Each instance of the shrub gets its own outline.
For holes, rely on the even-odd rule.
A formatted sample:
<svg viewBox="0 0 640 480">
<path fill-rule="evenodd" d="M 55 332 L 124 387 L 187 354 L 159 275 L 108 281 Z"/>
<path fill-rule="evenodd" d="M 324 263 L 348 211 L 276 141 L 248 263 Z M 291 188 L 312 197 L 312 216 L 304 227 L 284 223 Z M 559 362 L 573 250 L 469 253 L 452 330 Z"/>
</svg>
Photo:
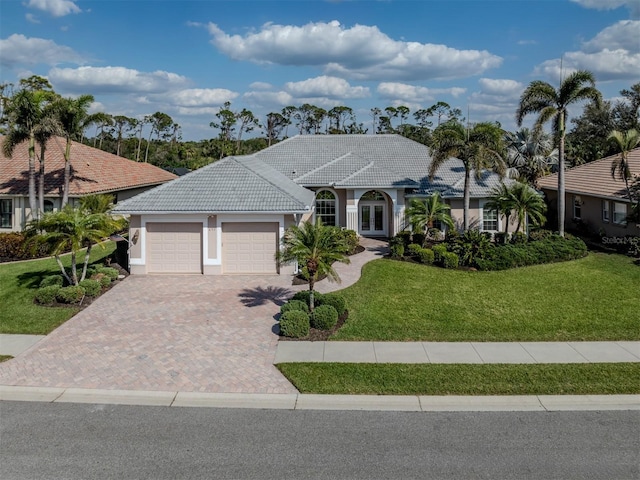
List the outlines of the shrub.
<svg viewBox="0 0 640 480">
<path fill-rule="evenodd" d="M 112 282 L 110 277 L 104 275 L 98 274 L 99 276 L 98 278 L 94 278 L 94 280 L 96 280 L 100 283 L 102 287 L 108 287 Z"/>
<path fill-rule="evenodd" d="M 394 258 L 403 258 L 405 250 L 405 245 L 402 239 L 398 237 L 391 238 L 389 243 L 390 247 L 391 256 Z"/>
<path fill-rule="evenodd" d="M 309 316 L 305 312 L 297 310 L 291 310 L 282 314 L 279 322 L 280 326 L 280 334 L 287 337 L 296 338 L 302 338 L 308 336 L 310 328 Z"/>
<path fill-rule="evenodd" d="M 554 235 L 553 231 L 540 229 L 538 230 L 534 230 L 530 232 L 529 236 L 529 240 L 531 241 L 535 241 L 542 240 Z"/>
<path fill-rule="evenodd" d="M 64 283 L 64 277 L 61 275 L 48 275 L 43 278 L 39 285 L 42 289 L 44 287 L 58 285 L 56 286 L 62 287 Z"/>
<path fill-rule="evenodd" d="M 334 307 L 330 305 L 321 305 L 315 309 L 311 316 L 311 327 L 322 330 L 329 330 L 333 328 L 336 324 L 338 320 L 338 313 Z"/>
<path fill-rule="evenodd" d="M 502 245 L 506 244 L 509 237 L 508 233 L 502 232 L 496 232 L 494 235 L 494 240 L 496 245 Z"/>
<path fill-rule="evenodd" d="M 408 246 L 409 253 L 412 255 L 417 256 L 422 248 L 422 246 L 418 244 L 412 243 Z"/>
<path fill-rule="evenodd" d="M 347 255 L 353 255 L 356 251 L 359 245 L 359 241 L 357 233 L 353 230 L 339 228 L 339 234 L 344 242 L 347 248 Z"/>
<path fill-rule="evenodd" d="M 101 273 L 107 276 L 113 281 L 117 280 L 119 274 L 117 270 L 115 268 L 102 266 L 95 269 L 96 273 Z"/>
<path fill-rule="evenodd" d="M 412 232 L 407 230 L 403 230 L 403 231 L 396 233 L 396 237 L 401 239 L 402 240 L 405 247 L 406 248 L 411 242 L 411 238 Z"/>
<path fill-rule="evenodd" d="M 300 300 L 291 300 L 281 306 L 280 312 L 283 313 L 295 310 L 304 312 L 308 314 L 309 312 L 309 306 L 304 301 Z"/>
<path fill-rule="evenodd" d="M 512 234 L 510 241 L 513 244 L 522 244 L 527 242 L 527 237 L 525 233 L 519 231 Z"/>
<path fill-rule="evenodd" d="M 59 289 L 56 296 L 57 300 L 63 303 L 72 304 L 79 303 L 84 297 L 86 293 L 84 287 L 79 285 L 77 286 L 70 286 L 64 287 Z"/>
<path fill-rule="evenodd" d="M 418 253 L 419 259 L 421 263 L 428 265 L 432 265 L 434 262 L 435 254 L 434 256 L 434 251 L 431 249 L 421 249 Z"/>
<path fill-rule="evenodd" d="M 458 268 L 459 262 L 459 256 L 452 252 L 446 252 L 443 256 L 443 264 L 444 268 L 450 269 L 454 269 Z"/>
<path fill-rule="evenodd" d="M 102 286 L 100 282 L 95 280 L 89 279 L 85 279 L 78 284 L 85 289 L 86 296 L 91 297 L 97 297 L 100 293 L 102 289 Z"/>
<path fill-rule="evenodd" d="M 29 244 L 24 234 L 19 232 L 9 232 L 7 233 L 0 233 L 0 257 L 9 260 L 21 260 L 44 257 L 49 255 L 50 247 L 48 244 L 35 242 Z"/>
<path fill-rule="evenodd" d="M 444 254 L 448 252 L 447 247 L 445 244 L 437 244 L 439 245 L 435 245 L 432 249 L 434 253 L 434 263 L 441 265 L 443 264 Z"/>
<path fill-rule="evenodd" d="M 57 294 L 61 287 L 60 285 L 54 285 L 56 284 L 42 287 L 37 290 L 35 296 L 35 301 L 40 304 L 47 305 L 53 304 L 57 297 Z"/>
<path fill-rule="evenodd" d="M 310 290 L 303 290 L 298 292 L 293 296 L 291 300 L 300 300 L 304 302 L 309 306 L 310 294 Z M 323 296 L 322 294 L 314 290 L 314 304 L 320 304 Z"/>
<path fill-rule="evenodd" d="M 346 301 L 341 295 L 333 293 L 329 293 L 323 295 L 321 300 L 318 305 L 321 306 L 325 305 L 329 305 L 333 307 L 337 311 L 339 316 L 344 314 L 346 310 Z"/>
<path fill-rule="evenodd" d="M 463 265 L 474 265 L 477 258 L 483 258 L 488 251 L 492 246 L 490 239 L 492 235 L 488 232 L 481 232 L 478 230 L 468 230 L 457 238 L 450 238 L 447 242 L 447 246 L 449 251 L 457 254 L 459 258 L 459 262 Z"/>
<path fill-rule="evenodd" d="M 427 236 L 423 233 L 413 233 L 412 238 L 412 243 L 418 244 L 423 247 L 426 237 Z"/>
</svg>

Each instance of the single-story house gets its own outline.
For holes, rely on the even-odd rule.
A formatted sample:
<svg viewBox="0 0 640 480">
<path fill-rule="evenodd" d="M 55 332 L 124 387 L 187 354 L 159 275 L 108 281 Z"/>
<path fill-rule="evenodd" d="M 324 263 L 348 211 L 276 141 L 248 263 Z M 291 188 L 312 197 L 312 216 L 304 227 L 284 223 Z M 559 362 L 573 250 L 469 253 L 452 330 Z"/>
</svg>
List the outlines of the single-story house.
<svg viewBox="0 0 640 480">
<path fill-rule="evenodd" d="M 74 141 L 71 147 L 71 176 L 69 190 L 69 202 L 72 206 L 81 197 L 92 194 L 112 194 L 116 203 L 168 181 L 175 179 L 176 175 L 150 164 L 135 162 Z M 27 141 L 17 145 L 11 158 L 5 156 L 2 150 L 5 136 L 0 136 L 0 232 L 21 231 L 31 216 L 29 201 L 28 174 L 29 159 Z M 64 155 L 66 140 L 60 137 L 53 137 L 47 144 L 45 156 L 44 211 L 54 211 L 60 208 L 64 175 Z M 39 169 L 40 148 L 36 144 L 36 173 Z"/>
<path fill-rule="evenodd" d="M 565 228 L 570 229 L 580 223 L 595 233 L 600 233 L 606 236 L 640 235 L 640 231 L 635 223 L 631 224 L 627 222 L 627 218 L 631 211 L 631 203 L 628 197 L 624 180 L 617 175 L 613 177 L 611 173 L 612 162 L 618 156 L 614 155 L 569 169 L 565 173 Z M 539 188 L 544 192 L 553 211 L 557 209 L 558 185 L 557 173 L 539 179 L 537 183 Z M 640 175 L 640 147 L 629 152 L 628 161 L 632 177 Z"/>
<path fill-rule="evenodd" d="M 427 196 L 438 190 L 449 204 L 455 221 L 460 225 L 463 215 L 464 166 L 455 158 L 443 164 L 432 181 L 427 177 L 431 158 L 427 147 L 398 135 L 300 135 L 288 139 L 252 155 L 225 158 L 118 204 L 113 212 L 130 215 L 130 267 L 132 273 L 268 274 L 293 272 L 293 266 L 277 266 L 275 256 L 285 229 L 308 219 L 321 218 L 324 223 L 352 229 L 362 236 L 389 237 L 406 228 L 405 207 L 411 198 Z M 473 225 L 485 231 L 499 231 L 503 220 L 494 212 L 483 207 L 490 190 L 501 181 L 496 174 L 485 172 L 480 179 L 473 179 L 471 190 L 471 215 Z"/>
</svg>

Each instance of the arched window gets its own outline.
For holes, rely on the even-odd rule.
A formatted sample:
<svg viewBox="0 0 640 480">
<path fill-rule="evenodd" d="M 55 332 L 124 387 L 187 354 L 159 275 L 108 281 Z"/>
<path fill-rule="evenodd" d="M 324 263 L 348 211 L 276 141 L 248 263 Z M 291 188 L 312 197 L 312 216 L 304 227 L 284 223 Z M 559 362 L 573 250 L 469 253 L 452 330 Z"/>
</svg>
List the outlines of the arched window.
<svg viewBox="0 0 640 480">
<path fill-rule="evenodd" d="M 324 225 L 335 226 L 337 225 L 337 220 L 336 195 L 332 192 L 328 190 L 322 190 L 316 193 L 316 201 L 315 205 L 316 209 L 316 218 L 320 218 Z"/>
<path fill-rule="evenodd" d="M 384 195 L 380 192 L 374 190 L 371 190 L 362 195 L 363 196 L 359 199 L 363 201 L 365 200 L 370 201 L 384 201 L 385 199 Z"/>
<path fill-rule="evenodd" d="M 44 200 L 44 212 L 52 212 L 54 208 L 54 206 L 53 201 L 49 200 Z"/>
</svg>

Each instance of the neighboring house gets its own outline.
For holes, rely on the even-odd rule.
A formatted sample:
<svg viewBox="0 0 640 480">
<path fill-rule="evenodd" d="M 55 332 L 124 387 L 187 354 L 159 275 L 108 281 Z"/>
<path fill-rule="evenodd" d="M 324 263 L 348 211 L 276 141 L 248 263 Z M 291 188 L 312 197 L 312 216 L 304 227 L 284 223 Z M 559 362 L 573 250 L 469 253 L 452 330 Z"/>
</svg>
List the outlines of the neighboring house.
<svg viewBox="0 0 640 480">
<path fill-rule="evenodd" d="M 640 231 L 636 226 L 635 222 L 629 225 L 626 219 L 631 211 L 631 203 L 628 198 L 624 180 L 620 179 L 618 175 L 612 177 L 611 170 L 612 162 L 617 156 L 613 155 L 565 171 L 565 203 L 566 207 L 565 216 L 565 228 L 570 229 L 580 223 L 586 226 L 591 231 L 609 236 L 639 235 Z M 546 195 L 551 211 L 557 211 L 557 173 L 538 179 L 538 186 Z M 629 152 L 628 161 L 632 176 L 640 174 L 640 147 Z"/>
<path fill-rule="evenodd" d="M 150 164 L 135 162 L 73 141 L 71 149 L 71 176 L 69 192 L 69 203 L 73 205 L 80 197 L 92 194 L 113 194 L 115 202 L 129 198 L 151 188 L 173 179 L 177 176 Z M 21 231 L 31 216 L 29 201 L 28 176 L 28 142 L 23 142 L 16 147 L 11 158 L 6 157 L 2 152 L 4 137 L 0 135 L 0 232 Z M 48 141 L 45 156 L 45 166 L 44 203 L 45 211 L 53 211 L 60 208 L 64 175 L 64 152 L 67 141 L 59 136 Z M 40 156 L 40 147 L 36 144 L 36 157 Z M 36 158 L 36 172 L 39 170 L 39 162 Z"/>
<path fill-rule="evenodd" d="M 285 229 L 306 219 L 321 218 L 324 223 L 352 229 L 362 236 L 389 237 L 406 227 L 405 206 L 411 197 L 426 197 L 438 189 L 451 206 L 451 214 L 459 225 L 462 221 L 464 170 L 461 160 L 451 159 L 438 170 L 433 182 L 429 182 L 428 173 L 431 159 L 427 147 L 398 135 L 304 135 L 290 138 L 250 156 L 228 157 L 119 204 L 114 212 L 130 215 L 131 236 L 130 265 L 132 273 L 193 273 L 216 274 L 291 273 L 293 266 L 277 267 L 275 254 Z M 496 174 L 485 173 L 480 180 L 473 180 L 471 191 L 471 223 L 482 230 L 495 231 L 502 229 L 502 218 L 483 207 L 491 189 L 501 182 Z"/>
</svg>

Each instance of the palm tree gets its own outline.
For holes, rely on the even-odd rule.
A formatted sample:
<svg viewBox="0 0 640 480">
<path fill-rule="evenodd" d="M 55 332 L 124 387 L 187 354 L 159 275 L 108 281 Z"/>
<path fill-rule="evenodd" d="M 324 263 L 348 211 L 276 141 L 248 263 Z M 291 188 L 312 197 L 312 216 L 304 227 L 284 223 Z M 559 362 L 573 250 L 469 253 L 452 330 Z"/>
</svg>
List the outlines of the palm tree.
<svg viewBox="0 0 640 480">
<path fill-rule="evenodd" d="M 102 118 L 103 114 L 99 114 L 89 115 L 88 110 L 95 97 L 91 95 L 82 95 L 77 98 L 60 98 L 56 103 L 56 113 L 61 126 L 61 130 L 66 140 L 66 145 L 64 155 L 65 161 L 62 206 L 63 207 L 68 203 L 69 191 L 69 186 L 71 175 L 71 152 L 72 140 L 77 139 L 82 135 L 86 127 Z"/>
<path fill-rule="evenodd" d="M 412 199 L 406 213 L 410 220 L 413 230 L 417 232 L 427 229 L 433 228 L 435 223 L 438 222 L 452 229 L 454 228 L 454 223 L 449 213 L 450 207 L 443 202 L 439 192 L 436 192 L 429 197 L 423 200 L 416 199 Z"/>
<path fill-rule="evenodd" d="M 547 207 L 541 195 L 528 185 L 523 183 L 517 182 L 510 189 L 512 201 L 512 207 L 518 220 L 516 228 L 516 232 L 518 232 L 527 219 L 535 226 L 542 226 L 546 221 L 545 214 Z"/>
<path fill-rule="evenodd" d="M 629 181 L 632 177 L 628 161 L 629 152 L 635 148 L 640 144 L 640 132 L 634 129 L 623 132 L 616 130 L 612 131 L 608 138 L 614 141 L 619 152 L 612 162 L 611 169 L 611 174 L 615 179 L 616 173 L 620 179 L 624 180 L 627 193 L 629 200 L 633 205 L 633 197 L 629 185 Z"/>
<path fill-rule="evenodd" d="M 505 234 L 507 234 L 509 226 L 511 213 L 514 207 L 514 201 L 512 191 L 508 186 L 501 182 L 501 184 L 491 189 L 489 200 L 485 204 L 485 208 L 497 211 L 499 216 L 501 214 L 505 216 Z"/>
<path fill-rule="evenodd" d="M 523 128 L 514 133 L 506 132 L 507 154 L 507 163 L 509 168 L 513 174 L 509 175 L 512 178 L 518 178 L 533 185 L 539 177 L 548 173 L 553 165 L 557 164 L 558 154 L 558 150 L 554 148 L 553 139 L 550 135 L 541 131 L 531 130 L 527 128 Z"/>
<path fill-rule="evenodd" d="M 38 136 L 50 127 L 43 128 L 43 124 L 50 125 L 48 117 L 51 110 L 46 108 L 47 104 L 52 98 L 53 92 L 42 90 L 33 90 L 24 88 L 16 93 L 9 101 L 6 110 L 9 125 L 9 129 L 4 139 L 3 152 L 8 158 L 12 157 L 14 150 L 21 143 L 27 140 L 29 161 L 28 168 L 28 179 L 29 201 L 32 217 L 37 217 L 38 210 L 36 192 L 36 155 L 35 148 L 37 139 L 42 138 Z"/>
<path fill-rule="evenodd" d="M 27 224 L 26 234 L 32 243 L 42 242 L 52 246 L 52 254 L 56 260 L 64 277 L 70 285 L 78 285 L 85 277 L 92 247 L 110 235 L 123 228 L 123 220 L 113 218 L 109 213 L 91 213 L 80 208 L 73 208 L 69 205 L 59 211 L 46 213 L 38 220 L 33 220 Z M 71 251 L 71 275 L 67 272 L 59 256 L 70 249 Z M 79 250 L 86 248 L 82 272 L 79 279 L 77 272 L 77 257 Z"/>
<path fill-rule="evenodd" d="M 473 171 L 477 179 L 481 178 L 483 171 L 489 169 L 499 174 L 502 179 L 507 168 L 503 158 L 504 148 L 504 134 L 502 130 L 497 124 L 488 122 L 478 123 L 470 129 L 465 127 L 456 120 L 445 122 L 434 130 L 431 148 L 432 161 L 429 172 L 430 181 L 434 179 L 436 171 L 443 163 L 452 158 L 457 158 L 462 161 L 465 169 L 464 186 L 464 231 L 469 230 L 469 213 L 471 172 Z"/>
<path fill-rule="evenodd" d="M 543 125 L 549 121 L 553 121 L 553 129 L 558 147 L 558 227 L 560 236 L 564 236 L 565 207 L 565 182 L 564 178 L 565 158 L 565 144 L 567 109 L 571 104 L 586 100 L 592 100 L 597 107 L 601 106 L 601 94 L 595 87 L 595 78 L 591 72 L 580 70 L 571 74 L 562 81 L 558 90 L 548 83 L 543 81 L 537 80 L 530 83 L 521 96 L 516 116 L 518 126 L 522 125 L 524 117 L 531 113 L 538 114 L 535 124 L 535 130 L 541 130 Z"/>
<path fill-rule="evenodd" d="M 351 263 L 346 255 L 348 247 L 336 228 L 323 225 L 319 217 L 315 224 L 308 221 L 299 226 L 289 227 L 285 232 L 281 242 L 283 248 L 277 254 L 277 260 L 283 263 L 295 261 L 302 266 L 302 275 L 308 280 L 310 295 L 310 310 L 314 310 L 314 286 L 320 276 L 326 276 L 329 281 L 340 282 L 340 278 L 332 266 L 333 262 Z"/>
</svg>

